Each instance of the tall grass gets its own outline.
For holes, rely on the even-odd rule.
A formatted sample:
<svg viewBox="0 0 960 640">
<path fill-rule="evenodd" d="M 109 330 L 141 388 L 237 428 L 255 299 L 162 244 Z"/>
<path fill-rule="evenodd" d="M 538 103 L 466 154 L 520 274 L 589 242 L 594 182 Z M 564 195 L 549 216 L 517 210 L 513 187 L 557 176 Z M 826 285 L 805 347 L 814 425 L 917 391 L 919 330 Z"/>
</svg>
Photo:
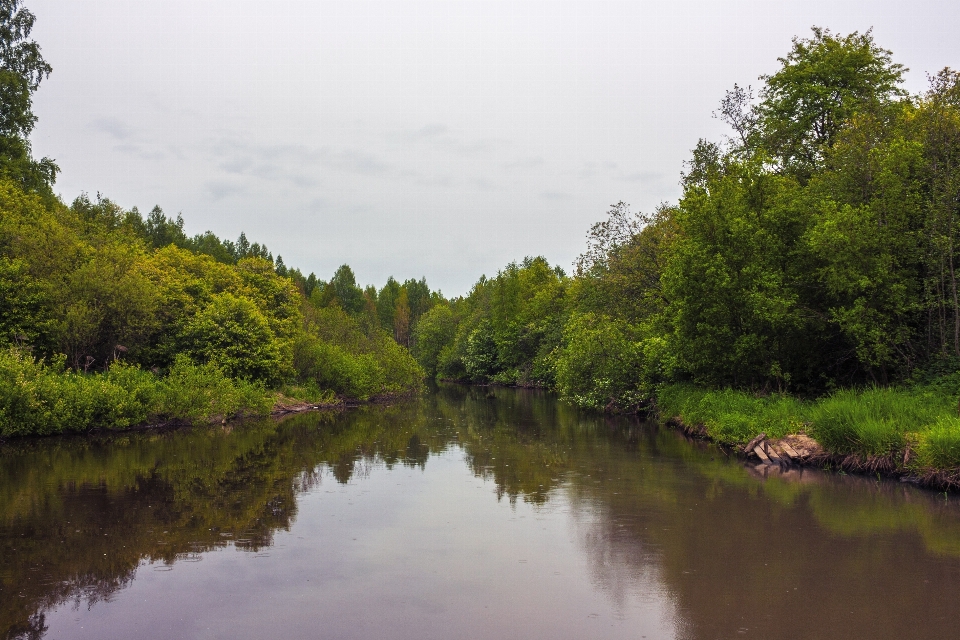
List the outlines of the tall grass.
<svg viewBox="0 0 960 640">
<path fill-rule="evenodd" d="M 792 396 L 778 395 L 759 397 L 743 392 L 729 389 L 709 390 L 687 385 L 664 385 L 657 392 L 657 406 L 662 418 L 678 418 L 685 424 L 691 426 L 703 426 L 710 437 L 720 442 L 733 443 L 746 442 L 763 431 L 770 437 L 779 437 L 800 430 L 805 419 L 806 405 Z"/>
<path fill-rule="evenodd" d="M 810 433 L 822 446 L 835 453 L 875 456 L 890 455 L 905 449 L 909 434 L 924 433 L 941 419 L 955 412 L 955 404 L 944 394 L 925 389 L 872 388 L 864 390 L 842 390 L 812 404 L 809 411 L 811 424 Z"/>
<path fill-rule="evenodd" d="M 941 416 L 931 428 L 923 433 L 917 434 L 915 446 L 916 457 L 914 466 L 921 469 L 954 470 L 960 469 L 960 418 L 953 416 Z"/>
<path fill-rule="evenodd" d="M 826 397 L 809 402 L 782 395 L 758 396 L 735 390 L 710 390 L 688 385 L 664 385 L 657 392 L 657 405 L 662 419 L 678 418 L 687 426 L 702 426 L 710 437 L 720 442 L 742 444 L 762 432 L 774 438 L 804 430 L 831 453 L 867 456 L 893 456 L 898 462 L 908 446 L 913 453 L 908 466 L 914 470 L 960 470 L 960 418 L 957 414 L 957 385 L 955 380 L 941 380 L 934 383 L 912 388 L 877 388 L 840 390 Z"/>
</svg>

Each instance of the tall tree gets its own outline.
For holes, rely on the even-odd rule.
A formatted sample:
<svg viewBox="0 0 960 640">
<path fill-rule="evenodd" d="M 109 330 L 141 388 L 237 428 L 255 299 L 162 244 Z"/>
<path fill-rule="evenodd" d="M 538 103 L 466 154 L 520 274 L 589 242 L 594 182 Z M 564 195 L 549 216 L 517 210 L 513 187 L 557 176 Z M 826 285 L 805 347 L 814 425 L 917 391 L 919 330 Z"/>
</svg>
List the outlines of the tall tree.
<svg viewBox="0 0 960 640">
<path fill-rule="evenodd" d="M 32 158 L 29 137 L 37 120 L 32 111 L 32 94 L 39 89 L 41 81 L 49 76 L 53 68 L 42 57 L 39 45 L 29 37 L 36 17 L 22 5 L 21 0 L 0 0 L 0 173 L 14 179 L 27 191 L 52 196 L 52 187 L 59 169 L 51 159 L 45 158 L 37 161 Z"/>
<path fill-rule="evenodd" d="M 792 50 L 780 60 L 781 69 L 774 74 L 760 77 L 765 83 L 757 110 L 757 142 L 785 169 L 803 181 L 821 164 L 826 150 L 832 147 L 841 129 L 856 112 L 876 108 L 905 94 L 900 85 L 905 67 L 892 61 L 890 51 L 881 48 L 874 43 L 871 31 L 840 36 L 818 27 L 813 27 L 813 36 L 808 39 L 794 38 Z"/>
</svg>

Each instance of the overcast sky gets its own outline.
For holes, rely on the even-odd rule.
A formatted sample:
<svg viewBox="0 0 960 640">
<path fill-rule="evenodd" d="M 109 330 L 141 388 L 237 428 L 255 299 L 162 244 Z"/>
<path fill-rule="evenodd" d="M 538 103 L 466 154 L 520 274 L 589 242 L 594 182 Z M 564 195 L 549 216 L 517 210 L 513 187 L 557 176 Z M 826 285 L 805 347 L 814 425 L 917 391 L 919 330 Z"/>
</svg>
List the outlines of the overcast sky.
<svg viewBox="0 0 960 640">
<path fill-rule="evenodd" d="M 775 71 L 794 34 L 806 37 L 814 23 L 842 33 L 873 27 L 875 40 L 909 68 L 907 89 L 922 91 L 928 72 L 960 65 L 960 3 L 953 1 L 599 1 L 469 1 L 25 0 L 38 19 L 33 34 L 54 70 L 35 98 L 34 155 L 54 157 L 62 169 L 55 189 L 68 202 L 85 190 L 145 212 L 158 203 L 168 215 L 182 212 L 189 234 L 210 230 L 232 239 L 242 230 L 293 265 L 327 280 L 339 264 L 350 263 L 362 284 L 422 276 L 449 296 L 467 292 L 475 280 L 527 255 L 541 255 L 567 269 L 583 248 L 586 230 L 620 199 L 643 211 L 677 198 L 683 162 L 700 137 L 719 140 L 725 128 L 710 115 L 733 82 L 758 86 L 757 76 Z"/>
</svg>

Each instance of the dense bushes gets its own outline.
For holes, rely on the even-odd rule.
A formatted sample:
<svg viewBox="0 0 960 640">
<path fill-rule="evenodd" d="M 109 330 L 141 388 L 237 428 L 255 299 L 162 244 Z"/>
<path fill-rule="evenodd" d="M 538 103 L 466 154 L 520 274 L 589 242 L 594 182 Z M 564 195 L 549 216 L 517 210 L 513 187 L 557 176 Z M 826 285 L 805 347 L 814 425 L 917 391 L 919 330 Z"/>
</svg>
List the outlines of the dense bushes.
<svg viewBox="0 0 960 640">
<path fill-rule="evenodd" d="M 81 432 L 96 428 L 121 429 L 150 421 L 171 420 L 202 422 L 217 417 L 230 417 L 241 414 L 262 414 L 270 410 L 272 396 L 259 384 L 229 378 L 213 364 L 195 365 L 185 358 L 178 359 L 165 377 L 161 377 L 132 365 L 116 362 L 104 373 L 87 374 L 67 369 L 63 357 L 51 363 L 35 360 L 28 352 L 14 347 L 0 352 L 0 436 Z"/>
<path fill-rule="evenodd" d="M 378 326 L 364 326 L 360 319 L 351 316 L 338 306 L 314 310 L 309 315 L 305 331 L 295 345 L 293 360 L 298 379 L 352 398 L 365 399 L 378 395 L 399 393 L 421 389 L 425 373 L 409 352 Z"/>
<path fill-rule="evenodd" d="M 290 278 L 282 275 L 271 261 L 259 255 L 241 255 L 229 264 L 175 245 L 153 248 L 144 241 L 139 213 L 123 211 L 105 200 L 95 205 L 81 198 L 70 207 L 23 193 L 16 184 L 0 178 L 0 332 L 0 348 L 23 348 L 4 353 L 3 435 L 15 435 L 125 427 L 153 420 L 203 421 L 212 417 L 265 411 L 266 388 L 304 391 L 304 399 L 331 401 L 331 394 L 361 399 L 419 389 L 424 373 L 407 350 L 363 314 L 347 314 L 332 299 L 330 308 L 316 309 Z"/>
<path fill-rule="evenodd" d="M 634 326 L 622 321 L 588 313 L 575 315 L 565 327 L 563 340 L 556 359 L 556 388 L 562 396 L 581 406 L 597 409 L 637 406 L 650 396 L 651 390 L 647 379 L 643 343 Z"/>
</svg>

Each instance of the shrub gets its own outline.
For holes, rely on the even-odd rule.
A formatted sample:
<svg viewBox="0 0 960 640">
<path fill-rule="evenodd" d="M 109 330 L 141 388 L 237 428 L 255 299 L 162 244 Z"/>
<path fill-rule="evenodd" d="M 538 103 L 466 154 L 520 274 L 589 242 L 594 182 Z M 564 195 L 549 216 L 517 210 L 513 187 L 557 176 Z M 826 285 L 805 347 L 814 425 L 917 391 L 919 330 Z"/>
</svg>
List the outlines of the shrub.
<svg viewBox="0 0 960 640">
<path fill-rule="evenodd" d="M 419 390 L 422 386 L 425 373 L 407 350 L 398 344 L 385 332 L 377 327 L 363 327 L 357 319 L 334 307 L 317 310 L 310 323 L 307 331 L 299 337 L 294 347 L 293 365 L 299 382 L 318 385 L 321 389 L 329 389 L 341 396 L 364 400 L 377 395 Z"/>
<path fill-rule="evenodd" d="M 179 356 L 169 373 L 159 386 L 155 413 L 161 416 L 192 422 L 208 421 L 215 417 L 231 417 L 237 415 L 252 415 L 269 413 L 272 403 L 271 396 L 260 383 L 228 377 L 224 371 L 212 363 L 197 365 L 184 356 Z"/>
<path fill-rule="evenodd" d="M 48 363 L 36 360 L 27 352 L 12 348 L 0 353 L 0 436 L 42 435 L 88 431 L 95 428 L 120 429 L 146 423 L 153 418 L 169 418 L 192 422 L 207 421 L 214 417 L 268 413 L 272 403 L 270 395 L 259 384 L 240 380 L 232 380 L 213 364 L 195 365 L 181 355 L 165 379 L 131 365 L 114 363 L 106 373 L 86 374 L 65 369 L 63 358 Z"/>
<path fill-rule="evenodd" d="M 643 347 L 637 328 L 622 321 L 590 313 L 572 317 L 565 329 L 562 344 L 556 355 L 555 366 L 557 391 L 565 398 L 580 406 L 598 409 L 609 407 L 629 408 L 639 405 L 649 397 Z"/>
<path fill-rule="evenodd" d="M 213 364 L 228 376 L 236 378 L 246 378 L 270 383 L 277 382 L 288 373 L 288 367 L 282 354 L 282 345 L 271 330 L 268 320 L 251 300 L 225 292 L 212 297 L 210 303 L 187 324 L 181 337 L 184 350 L 195 362 Z"/>
</svg>

